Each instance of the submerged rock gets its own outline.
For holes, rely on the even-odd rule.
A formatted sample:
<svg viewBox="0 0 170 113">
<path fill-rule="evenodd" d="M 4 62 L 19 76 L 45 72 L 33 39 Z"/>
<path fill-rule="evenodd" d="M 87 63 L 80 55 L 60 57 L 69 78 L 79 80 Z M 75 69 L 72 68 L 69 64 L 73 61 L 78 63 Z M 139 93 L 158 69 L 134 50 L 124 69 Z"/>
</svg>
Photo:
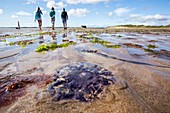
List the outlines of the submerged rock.
<svg viewBox="0 0 170 113">
<path fill-rule="evenodd" d="M 144 46 L 141 45 L 129 43 L 125 43 L 121 44 L 124 45 L 128 47 L 129 48 L 142 48 Z"/>
<path fill-rule="evenodd" d="M 64 100 L 67 99 L 72 99 L 86 102 L 98 98 L 98 96 L 104 89 L 107 86 L 115 83 L 115 79 L 114 76 L 111 71 L 109 71 L 106 69 L 97 65 L 83 62 L 84 63 L 77 63 L 70 65 L 65 66 L 57 70 L 55 75 L 53 76 L 54 80 L 54 82 L 49 85 L 48 90 L 53 98 L 54 101 Z"/>
</svg>

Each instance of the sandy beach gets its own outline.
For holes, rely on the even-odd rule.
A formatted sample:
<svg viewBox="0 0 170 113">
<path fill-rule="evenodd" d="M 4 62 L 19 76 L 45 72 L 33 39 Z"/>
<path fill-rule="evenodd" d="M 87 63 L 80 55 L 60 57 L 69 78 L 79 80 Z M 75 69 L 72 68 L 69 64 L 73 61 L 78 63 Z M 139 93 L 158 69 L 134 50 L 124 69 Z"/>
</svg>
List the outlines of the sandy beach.
<svg viewBox="0 0 170 113">
<path fill-rule="evenodd" d="M 93 28 L 89 29 L 77 28 L 69 28 L 66 30 L 59 28 L 52 32 L 49 28 L 43 28 L 43 32 L 39 32 L 37 28 L 21 28 L 21 30 L 17 30 L 13 28 L 0 28 L 0 113 L 169 113 L 170 111 L 170 34 L 169 29 L 144 29 L 112 28 L 105 28 L 101 29 Z M 73 88 L 68 86 L 66 78 L 76 83 L 72 86 L 77 88 L 76 84 L 82 85 L 83 88 L 89 81 L 94 83 L 90 87 L 88 86 L 81 91 L 76 89 L 72 91 L 72 95 L 65 95 Z M 83 79 L 83 77 L 87 75 L 91 77 L 88 73 L 93 74 L 94 81 Z M 36 49 L 44 44 L 48 49 L 40 49 Z M 56 94 L 52 94 L 48 87 L 52 87 L 55 93 Z M 83 95 L 78 98 L 77 95 L 80 91 Z M 62 90 L 62 87 L 67 88 L 69 91 Z M 81 78 L 79 79 L 71 76 L 74 75 Z M 72 66 L 76 69 L 72 73 Z M 50 48 L 52 43 L 55 48 Z M 84 74 L 81 77 L 78 73 Z M 69 45 L 61 45 L 67 43 Z M 113 79 L 113 83 L 109 81 Z M 57 76 L 54 80 L 54 75 Z M 84 66 L 82 69 L 80 65 Z"/>
</svg>

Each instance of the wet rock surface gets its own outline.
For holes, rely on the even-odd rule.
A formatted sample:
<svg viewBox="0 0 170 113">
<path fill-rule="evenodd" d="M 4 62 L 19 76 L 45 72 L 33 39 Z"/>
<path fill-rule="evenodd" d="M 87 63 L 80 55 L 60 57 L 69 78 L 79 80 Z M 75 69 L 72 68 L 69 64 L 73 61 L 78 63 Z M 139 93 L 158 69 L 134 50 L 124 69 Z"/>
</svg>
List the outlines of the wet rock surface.
<svg viewBox="0 0 170 113">
<path fill-rule="evenodd" d="M 77 63 L 70 65 L 65 66 L 57 70 L 55 75 L 54 76 L 54 82 L 49 85 L 48 90 L 53 98 L 54 101 L 65 100 L 71 99 L 85 102 L 93 100 L 98 98 L 98 96 L 104 89 L 107 86 L 115 83 L 115 79 L 113 73 L 97 65 L 89 63 L 85 63 L 83 62 L 81 63 Z"/>
<path fill-rule="evenodd" d="M 130 48 L 142 48 L 142 45 L 135 44 L 129 43 L 124 43 L 121 45 L 124 45 Z"/>
<path fill-rule="evenodd" d="M 24 76 L 15 76 L 15 74 L 11 75 L 3 77 L 0 76 L 0 108 L 4 106 L 10 105 L 10 104 L 18 99 L 18 98 L 23 96 L 27 94 L 28 92 L 26 91 L 26 87 L 30 87 L 31 85 L 35 85 L 39 87 L 43 87 L 50 83 L 52 81 L 52 77 L 48 75 L 40 75 Z"/>
</svg>

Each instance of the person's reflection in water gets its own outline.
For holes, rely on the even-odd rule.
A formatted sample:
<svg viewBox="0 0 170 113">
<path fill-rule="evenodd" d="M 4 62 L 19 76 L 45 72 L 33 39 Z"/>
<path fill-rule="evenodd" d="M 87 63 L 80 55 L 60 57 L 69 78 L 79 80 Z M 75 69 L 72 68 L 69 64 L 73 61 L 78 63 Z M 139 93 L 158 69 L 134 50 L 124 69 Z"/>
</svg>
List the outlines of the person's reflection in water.
<svg viewBox="0 0 170 113">
<path fill-rule="evenodd" d="M 51 36 L 53 40 L 56 40 L 56 34 L 52 34 Z"/>
<path fill-rule="evenodd" d="M 56 32 L 53 32 L 51 36 L 53 40 L 56 40 Z"/>
<path fill-rule="evenodd" d="M 40 41 L 39 39 L 39 44 L 44 43 L 44 37 L 42 36 L 39 37 Z"/>
<path fill-rule="evenodd" d="M 66 38 L 67 37 L 67 33 L 64 33 L 63 36 L 63 38 Z"/>
</svg>

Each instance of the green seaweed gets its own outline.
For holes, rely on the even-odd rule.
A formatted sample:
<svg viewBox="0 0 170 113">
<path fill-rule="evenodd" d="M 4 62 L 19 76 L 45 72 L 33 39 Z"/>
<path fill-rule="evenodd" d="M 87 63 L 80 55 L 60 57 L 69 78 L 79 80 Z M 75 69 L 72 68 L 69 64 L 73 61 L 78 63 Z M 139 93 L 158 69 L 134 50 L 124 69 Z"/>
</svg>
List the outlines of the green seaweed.
<svg viewBox="0 0 170 113">
<path fill-rule="evenodd" d="M 17 43 L 13 42 L 11 42 L 9 43 L 10 47 L 11 45 L 15 45 Z"/>
<path fill-rule="evenodd" d="M 120 45 L 106 45 L 107 48 L 120 48 L 122 46 Z"/>
<path fill-rule="evenodd" d="M 55 44 L 48 44 L 50 45 L 44 44 L 42 44 L 34 51 L 39 52 L 43 52 L 51 50 L 55 50 L 57 48 L 68 47 L 69 45 L 73 45 L 77 43 L 74 42 L 67 42 L 59 45 Z"/>
<path fill-rule="evenodd" d="M 146 49 L 145 47 L 144 51 L 147 52 L 153 53 L 155 52 L 151 49 Z"/>
<path fill-rule="evenodd" d="M 43 35 L 52 35 L 52 32 L 40 32 L 36 34 Z"/>
<path fill-rule="evenodd" d="M 46 44 L 42 44 L 34 51 L 39 52 L 48 51 L 49 50 L 49 46 Z"/>
<path fill-rule="evenodd" d="M 25 48 L 25 46 L 23 45 L 20 47 Z"/>
<path fill-rule="evenodd" d="M 28 36 L 29 37 L 33 35 L 34 34 L 26 34 L 23 36 Z"/>
<path fill-rule="evenodd" d="M 101 39 L 95 38 L 95 39 L 90 41 L 90 42 L 95 43 L 101 44 L 102 45 L 108 48 L 120 48 L 122 46 L 120 45 L 111 45 L 111 43 L 107 41 L 105 41 Z"/>
<path fill-rule="evenodd" d="M 148 49 L 146 49 L 145 47 L 144 51 L 147 52 L 151 53 L 152 54 L 158 55 L 159 53 L 151 49 L 146 48 Z"/>
<path fill-rule="evenodd" d="M 57 48 L 57 44 L 53 44 L 53 43 L 49 45 L 49 48 L 53 49 Z"/>
<path fill-rule="evenodd" d="M 86 36 L 80 35 L 79 34 L 78 38 L 89 39 L 96 39 L 98 37 L 94 37 L 90 32 L 90 35 L 84 35 Z"/>
<path fill-rule="evenodd" d="M 16 36 L 5 36 L 5 38 L 16 38 Z"/>
<path fill-rule="evenodd" d="M 99 39 L 95 38 L 96 39 L 89 41 L 93 43 L 98 43 L 102 45 L 106 45 L 111 43 L 110 42 Z"/>
<path fill-rule="evenodd" d="M 157 46 L 150 44 L 146 46 L 149 48 L 157 48 Z"/>
<path fill-rule="evenodd" d="M 24 47 L 33 43 L 33 40 L 27 40 L 23 41 L 11 42 L 8 44 L 6 44 L 11 46 L 14 45 L 24 46 Z"/>
<path fill-rule="evenodd" d="M 117 36 L 120 38 L 122 38 L 122 36 L 120 35 Z"/>
</svg>

